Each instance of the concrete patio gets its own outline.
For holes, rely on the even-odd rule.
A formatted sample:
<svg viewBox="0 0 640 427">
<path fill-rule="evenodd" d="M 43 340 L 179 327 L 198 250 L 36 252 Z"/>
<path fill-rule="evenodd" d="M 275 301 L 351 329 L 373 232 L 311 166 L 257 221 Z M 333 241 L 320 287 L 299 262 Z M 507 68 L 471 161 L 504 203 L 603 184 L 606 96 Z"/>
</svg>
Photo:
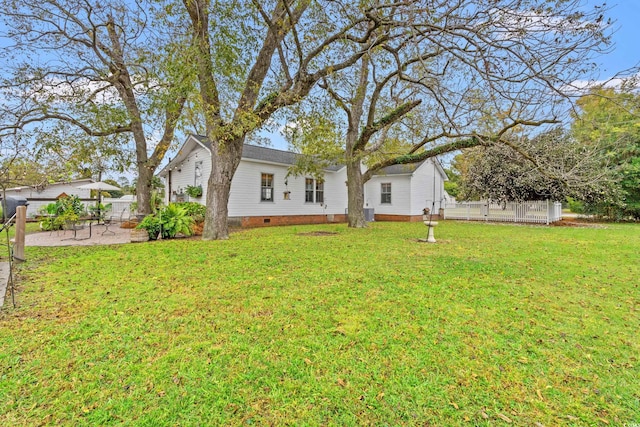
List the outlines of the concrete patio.
<svg viewBox="0 0 640 427">
<path fill-rule="evenodd" d="M 25 235 L 25 246 L 82 246 L 105 245 L 130 243 L 130 229 L 121 228 L 117 225 L 111 225 L 106 233 L 104 225 L 93 225 L 91 231 L 91 237 L 89 237 L 89 228 L 76 231 L 76 239 L 73 239 L 73 231 L 69 230 L 38 232 Z"/>
</svg>

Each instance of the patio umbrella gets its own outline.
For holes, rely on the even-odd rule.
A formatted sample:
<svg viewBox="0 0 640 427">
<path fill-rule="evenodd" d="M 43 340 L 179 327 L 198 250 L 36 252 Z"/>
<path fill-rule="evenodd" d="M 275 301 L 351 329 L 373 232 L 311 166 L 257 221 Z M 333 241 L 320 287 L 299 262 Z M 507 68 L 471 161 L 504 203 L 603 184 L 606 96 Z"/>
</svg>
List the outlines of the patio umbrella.
<svg viewBox="0 0 640 427">
<path fill-rule="evenodd" d="M 92 183 L 79 186 L 76 188 L 81 189 L 96 190 L 98 193 L 98 216 L 100 216 L 100 209 L 101 195 L 101 191 L 114 191 L 121 190 L 121 188 L 107 183 L 102 181 Z"/>
</svg>

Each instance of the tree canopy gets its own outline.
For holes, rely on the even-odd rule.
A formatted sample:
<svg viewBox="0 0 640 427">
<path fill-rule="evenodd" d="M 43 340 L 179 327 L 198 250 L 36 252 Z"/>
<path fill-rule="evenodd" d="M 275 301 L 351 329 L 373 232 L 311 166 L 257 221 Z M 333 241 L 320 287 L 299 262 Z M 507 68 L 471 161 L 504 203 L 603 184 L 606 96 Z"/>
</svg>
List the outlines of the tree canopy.
<svg viewBox="0 0 640 427">
<path fill-rule="evenodd" d="M 547 200 L 563 201 L 569 197 L 585 201 L 615 203 L 618 198 L 615 188 L 615 175 L 611 169 L 606 167 L 606 151 L 601 147 L 588 146 L 577 140 L 567 129 L 557 128 L 542 133 L 532 138 L 523 137 L 512 143 L 518 146 L 520 150 L 514 150 L 509 145 L 498 144 L 468 149 L 454 159 L 453 166 L 460 175 L 458 193 L 458 198 L 462 200 L 490 200 L 496 202 L 538 200 Z M 524 152 L 526 156 L 519 153 Z"/>
<path fill-rule="evenodd" d="M 227 218 L 230 184 L 241 157 L 243 142 L 288 108 L 313 97 L 331 99 L 332 107 L 345 116 L 332 122 L 333 129 L 350 141 L 343 147 L 349 170 L 350 192 L 357 192 L 372 173 L 390 165 L 412 163 L 458 149 L 501 140 L 515 128 L 557 122 L 573 81 L 585 77 L 594 66 L 589 60 L 608 45 L 609 24 L 600 5 L 586 11 L 580 0 L 419 0 L 379 2 L 273 0 L 222 2 L 206 0 L 148 1 L 45 0 L 39 3 L 14 0 L 2 3 L 7 38 L 15 43 L 1 57 L 9 75 L 0 86 L 8 96 L 3 106 L 7 121 L 0 129 L 9 133 L 39 125 L 42 134 L 51 133 L 50 121 L 67 124 L 104 144 L 123 147 L 125 137 L 136 157 L 138 207 L 144 214 L 150 210 L 151 177 L 168 149 L 186 105 L 192 107 L 184 119 L 197 122 L 212 144 L 212 168 L 208 183 L 204 239 L 228 238 Z M 479 122 L 495 111 L 502 112 L 499 123 L 490 134 L 480 132 Z M 359 175 L 355 165 L 365 159 L 370 169 Z M 359 198 L 349 196 L 350 213 L 361 204 Z M 199 96 L 189 97 L 195 85 Z"/>
<path fill-rule="evenodd" d="M 640 96 L 634 88 L 623 86 L 617 89 L 609 88 L 595 88 L 588 94 L 580 98 L 577 104 L 578 109 L 574 117 L 572 128 L 575 137 L 588 146 L 604 146 L 608 163 L 614 168 L 616 185 L 619 195 L 619 199 L 616 204 L 609 201 L 586 201 L 587 211 L 617 218 L 632 217 L 640 220 Z"/>
<path fill-rule="evenodd" d="M 334 121 L 330 135 L 340 135 L 343 141 L 329 145 L 342 148 L 342 160 L 347 165 L 349 189 L 349 226 L 364 226 L 362 185 L 374 174 L 387 166 L 419 162 L 432 157 L 470 147 L 519 142 L 511 135 L 526 128 L 557 123 L 565 115 L 573 94 L 573 82 L 587 74 L 593 65 L 588 59 L 608 45 L 608 23 L 603 18 L 604 9 L 598 7 L 586 12 L 579 1 L 460 1 L 453 2 L 430 2 L 427 14 L 421 2 L 403 3 L 403 12 L 415 18 L 407 21 L 400 32 L 367 52 L 355 66 L 331 74 L 323 79 L 320 86 L 327 93 L 323 100 L 322 93 L 299 108 L 305 112 L 302 125 L 289 138 L 297 149 L 313 158 L 335 155 L 336 149 L 325 150 L 326 139 L 301 135 L 299 131 L 315 120 L 308 116 L 321 116 L 322 127 L 327 128 L 326 119 Z M 499 154 L 500 148 L 490 148 L 485 154 Z M 360 162 L 364 162 L 368 169 L 360 172 Z M 321 128 L 311 133 L 327 135 Z M 327 104 L 335 110 L 327 114 Z"/>
<path fill-rule="evenodd" d="M 497 201 L 543 199 L 563 200 L 570 198 L 580 203 L 573 204 L 583 212 L 607 216 L 613 219 L 630 218 L 640 219 L 640 97 L 633 86 L 623 86 L 616 88 L 593 88 L 576 102 L 570 128 L 553 130 L 539 135 L 531 140 L 525 139 L 513 143 L 519 150 L 510 150 L 495 145 L 467 150 L 455 158 L 453 165 L 459 176 L 459 199 L 488 199 Z"/>
<path fill-rule="evenodd" d="M 46 0 L 35 2 L 13 0 L 2 2 L 3 36 L 11 44 L 0 51 L 0 59 L 4 72 L 0 84 L 3 95 L 0 136 L 27 131 L 34 135 L 35 143 L 49 153 L 56 152 L 64 162 L 84 157 L 85 165 L 98 156 L 113 159 L 120 170 L 127 164 L 127 152 L 134 154 L 136 171 L 139 177 L 137 193 L 139 210 L 144 213 L 149 212 L 150 180 L 169 147 L 186 98 L 188 76 L 176 73 L 177 47 L 180 41 L 175 34 L 170 33 L 164 4 L 142 0 L 101 2 L 93 0 Z"/>
</svg>

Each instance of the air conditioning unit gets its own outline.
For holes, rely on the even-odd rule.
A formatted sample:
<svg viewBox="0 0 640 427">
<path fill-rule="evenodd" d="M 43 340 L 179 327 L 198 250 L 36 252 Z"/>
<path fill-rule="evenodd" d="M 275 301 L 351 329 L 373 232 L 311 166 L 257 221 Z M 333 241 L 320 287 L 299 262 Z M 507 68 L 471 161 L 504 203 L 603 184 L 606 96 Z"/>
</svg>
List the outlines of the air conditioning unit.
<svg viewBox="0 0 640 427">
<path fill-rule="evenodd" d="M 374 208 L 364 208 L 364 212 L 365 220 L 368 222 L 374 222 L 375 220 Z"/>
</svg>

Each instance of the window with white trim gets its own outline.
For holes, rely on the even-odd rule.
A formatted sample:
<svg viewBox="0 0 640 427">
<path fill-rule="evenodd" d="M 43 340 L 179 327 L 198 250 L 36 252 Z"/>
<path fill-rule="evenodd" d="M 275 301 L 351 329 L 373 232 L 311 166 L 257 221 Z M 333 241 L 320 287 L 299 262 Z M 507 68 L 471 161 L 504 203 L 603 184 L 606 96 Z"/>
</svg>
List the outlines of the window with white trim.
<svg viewBox="0 0 640 427">
<path fill-rule="evenodd" d="M 391 204 L 391 183 L 381 183 L 381 204 Z"/>
<path fill-rule="evenodd" d="M 316 188 L 315 186 L 316 192 L 316 203 L 324 203 L 324 182 L 322 181 L 316 181 Z"/>
<path fill-rule="evenodd" d="M 305 203 L 324 203 L 324 185 L 323 181 L 312 179 L 314 178 L 305 178 Z"/>
<path fill-rule="evenodd" d="M 261 173 L 261 201 L 271 201 L 275 200 L 273 196 L 274 192 L 273 180 L 274 176 L 273 174 Z"/>
</svg>

